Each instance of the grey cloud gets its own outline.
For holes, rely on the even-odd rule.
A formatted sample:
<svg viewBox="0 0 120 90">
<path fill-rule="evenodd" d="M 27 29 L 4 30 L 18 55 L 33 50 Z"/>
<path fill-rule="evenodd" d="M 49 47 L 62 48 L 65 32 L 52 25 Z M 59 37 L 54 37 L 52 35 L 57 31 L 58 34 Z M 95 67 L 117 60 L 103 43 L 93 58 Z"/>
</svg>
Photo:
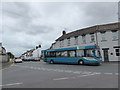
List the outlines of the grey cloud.
<svg viewBox="0 0 120 90">
<path fill-rule="evenodd" d="M 22 2 L 16 3 L 13 2 L 9 3 L 3 3 L 3 7 L 2 8 L 4 25 L 3 26 L 4 33 L 3 38 L 4 39 L 3 44 L 4 42 L 6 49 L 13 52 L 17 55 L 19 55 L 26 50 L 34 48 L 37 44 L 42 44 L 42 47 L 47 48 L 49 48 L 52 42 L 54 42 L 55 39 L 61 35 L 61 31 L 65 28 L 69 28 L 66 30 L 69 32 L 74 31 L 74 29 L 80 28 L 84 26 L 84 27 L 89 26 L 96 24 L 106 23 L 115 22 L 117 21 L 117 3 L 84 3 L 80 2 L 74 3 L 32 3 L 25 2 L 27 3 Z M 44 41 L 43 39 L 44 37 Z"/>
<path fill-rule="evenodd" d="M 111 22 L 115 22 L 116 21 L 117 23 L 117 12 L 118 14 L 117 6 L 117 2 L 98 2 L 100 3 L 96 2 L 92 2 L 94 3 L 89 3 L 84 11 L 86 15 L 86 18 L 88 18 L 87 22 L 84 23 L 88 24 L 92 24 L 90 25 L 99 24 L 100 24 L 108 22 L 110 23 Z"/>
<path fill-rule="evenodd" d="M 5 20 L 8 17 L 12 19 L 16 22 L 15 25 L 10 26 L 10 23 L 4 22 L 7 23 L 3 26 L 4 30 L 11 30 L 13 32 L 20 33 L 18 32 L 23 32 L 27 34 L 33 35 L 34 33 L 34 35 L 38 34 L 42 34 L 47 32 L 51 30 L 53 30 L 53 28 L 49 26 L 45 25 L 37 25 L 33 23 L 32 24 L 32 20 L 33 20 L 37 19 L 36 20 L 41 18 L 41 17 L 40 13 L 37 13 L 37 11 L 35 12 L 32 10 L 31 9 L 29 5 L 29 3 L 4 3 L 3 6 L 3 15 L 5 15 L 3 19 Z"/>
<path fill-rule="evenodd" d="M 13 18 L 19 18 L 28 17 L 28 14 L 30 10 L 29 4 L 25 3 L 22 3 L 18 2 L 20 3 L 16 2 L 17 3 L 13 2 L 9 3 L 11 2 L 7 3 L 3 3 L 2 5 L 2 9 L 3 15 L 6 15 Z"/>
<path fill-rule="evenodd" d="M 38 35 L 42 34 L 49 33 L 49 32 L 54 30 L 54 28 L 48 26 L 42 25 L 37 25 L 39 26 L 34 25 L 32 26 L 31 26 L 27 29 L 31 29 L 26 32 L 26 33 L 31 35 L 35 35 L 40 34 Z"/>
<path fill-rule="evenodd" d="M 4 31 L 5 30 L 9 30 L 8 31 L 10 30 L 10 32 L 17 33 L 25 33 L 27 35 L 28 34 L 29 35 L 33 35 L 31 36 L 35 35 L 39 35 L 51 32 L 55 31 L 54 30 L 54 28 L 49 26 L 43 25 L 27 25 L 23 27 L 22 25 L 17 25 L 16 27 L 12 26 L 4 25 L 6 26 L 3 26 Z"/>
</svg>

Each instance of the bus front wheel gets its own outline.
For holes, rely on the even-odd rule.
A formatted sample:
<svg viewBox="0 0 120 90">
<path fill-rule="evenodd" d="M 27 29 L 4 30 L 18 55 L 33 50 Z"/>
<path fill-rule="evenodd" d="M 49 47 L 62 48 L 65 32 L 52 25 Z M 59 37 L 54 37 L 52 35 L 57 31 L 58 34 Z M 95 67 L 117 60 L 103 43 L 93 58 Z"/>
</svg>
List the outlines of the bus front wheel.
<svg viewBox="0 0 120 90">
<path fill-rule="evenodd" d="M 78 62 L 79 65 L 83 65 L 84 63 L 85 62 L 81 60 L 79 61 Z"/>
<path fill-rule="evenodd" d="M 51 59 L 50 64 L 54 64 L 54 61 L 52 60 Z"/>
</svg>

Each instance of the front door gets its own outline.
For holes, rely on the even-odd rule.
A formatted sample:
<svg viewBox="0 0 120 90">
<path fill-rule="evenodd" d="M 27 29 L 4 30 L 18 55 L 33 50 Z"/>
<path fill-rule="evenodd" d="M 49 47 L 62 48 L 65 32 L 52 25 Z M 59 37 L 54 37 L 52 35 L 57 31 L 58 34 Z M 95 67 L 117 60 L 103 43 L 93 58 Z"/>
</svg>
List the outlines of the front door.
<svg viewBox="0 0 120 90">
<path fill-rule="evenodd" d="M 109 60 L 108 49 L 103 49 L 103 53 L 104 59 L 105 62 L 109 62 Z"/>
</svg>

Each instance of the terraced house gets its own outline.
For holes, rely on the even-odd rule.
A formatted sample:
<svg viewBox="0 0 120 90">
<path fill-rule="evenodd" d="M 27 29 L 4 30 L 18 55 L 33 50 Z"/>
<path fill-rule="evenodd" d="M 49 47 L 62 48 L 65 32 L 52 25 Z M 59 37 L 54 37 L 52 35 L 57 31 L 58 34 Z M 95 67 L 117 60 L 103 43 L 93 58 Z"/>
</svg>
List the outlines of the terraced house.
<svg viewBox="0 0 120 90">
<path fill-rule="evenodd" d="M 8 60 L 8 56 L 6 50 L 2 45 L 2 43 L 0 43 L 0 63 L 3 62 L 7 62 Z"/>
<path fill-rule="evenodd" d="M 119 44 L 120 40 L 119 38 L 120 32 L 120 24 L 118 21 L 117 23 L 113 23 L 101 25 L 98 25 L 85 28 L 78 30 L 68 33 L 67 34 L 64 30 L 63 33 L 63 35 L 59 37 L 59 38 L 55 40 L 55 43 L 52 43 L 51 47 L 49 48 L 51 49 L 55 49 L 71 47 L 84 46 L 93 45 L 97 45 L 99 46 L 102 58 L 102 60 L 106 62 L 113 61 L 119 61 L 120 59 L 120 42 Z"/>
</svg>

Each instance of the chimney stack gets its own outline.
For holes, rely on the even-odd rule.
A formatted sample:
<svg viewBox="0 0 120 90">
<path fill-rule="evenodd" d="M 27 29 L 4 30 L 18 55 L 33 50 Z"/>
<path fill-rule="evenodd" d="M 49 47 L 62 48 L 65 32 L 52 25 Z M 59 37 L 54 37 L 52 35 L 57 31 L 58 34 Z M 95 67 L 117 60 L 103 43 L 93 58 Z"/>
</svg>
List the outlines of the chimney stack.
<svg viewBox="0 0 120 90">
<path fill-rule="evenodd" d="M 63 33 L 64 36 L 66 33 L 66 31 L 61 32 Z"/>
</svg>

